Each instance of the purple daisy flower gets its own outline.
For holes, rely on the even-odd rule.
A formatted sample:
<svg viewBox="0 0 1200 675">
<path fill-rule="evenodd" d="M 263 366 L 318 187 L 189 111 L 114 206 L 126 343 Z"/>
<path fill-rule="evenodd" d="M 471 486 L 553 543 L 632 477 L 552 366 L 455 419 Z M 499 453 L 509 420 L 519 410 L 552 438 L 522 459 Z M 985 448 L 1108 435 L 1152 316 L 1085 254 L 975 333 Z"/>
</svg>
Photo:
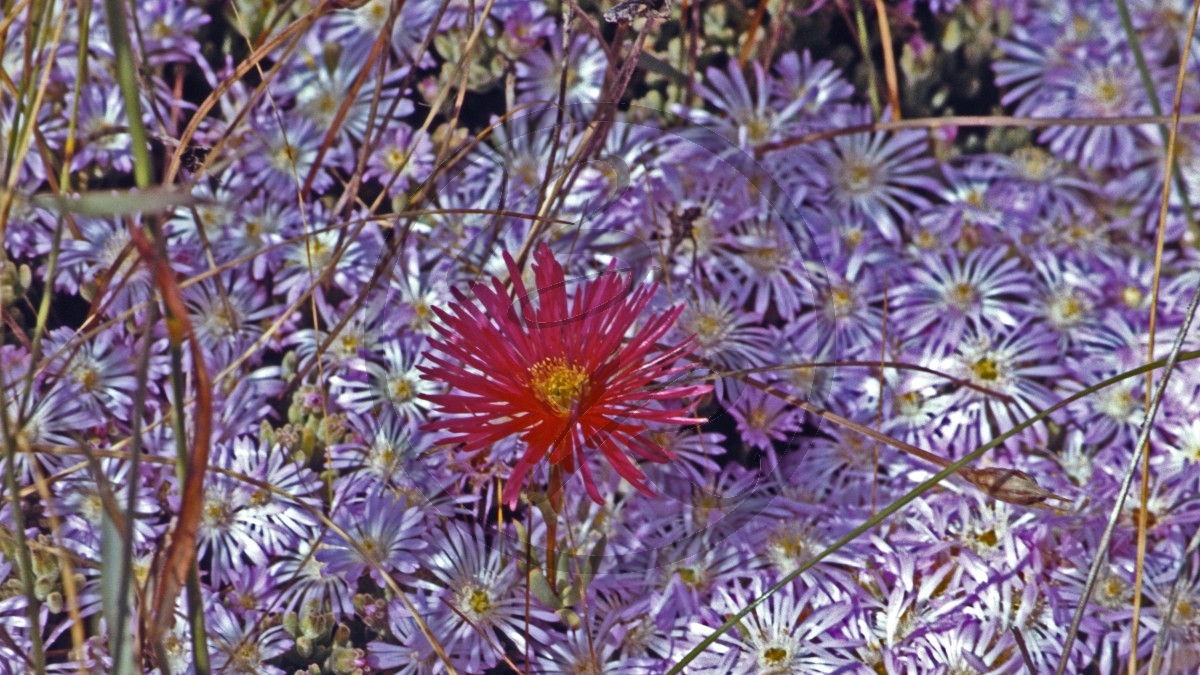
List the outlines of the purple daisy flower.
<svg viewBox="0 0 1200 675">
<path fill-rule="evenodd" d="M 294 331 L 286 344 L 294 345 L 299 367 L 303 368 L 315 366 L 317 358 L 321 359 L 321 366 L 337 372 L 352 369 L 361 370 L 369 356 L 381 353 L 388 337 L 399 332 L 404 322 L 405 311 L 385 311 L 389 300 L 384 293 L 375 293 L 360 308 L 352 299 L 336 306 L 320 295 L 315 300 L 320 328 L 302 328 Z M 352 316 L 346 317 L 348 310 L 357 308 Z M 338 333 L 332 334 L 332 329 L 339 326 Z"/>
<path fill-rule="evenodd" d="M 816 291 L 814 311 L 802 312 L 793 323 L 791 333 L 800 344 L 811 345 L 815 354 L 832 354 L 836 358 L 852 358 L 864 354 L 869 358 L 878 358 L 883 325 L 882 303 L 883 293 L 881 274 L 871 268 L 859 267 L 853 274 L 847 268 L 846 261 L 829 259 L 823 267 L 819 262 L 809 262 L 808 267 Z"/>
<path fill-rule="evenodd" d="M 772 361 L 772 344 L 770 332 L 761 325 L 761 317 L 755 313 L 744 311 L 733 297 L 734 290 L 727 284 L 717 296 L 701 295 L 686 302 L 679 317 L 676 331 L 682 336 L 694 335 L 697 356 L 711 361 L 720 367 L 734 370 L 766 365 Z M 720 399 L 725 399 L 731 389 L 736 392 L 741 386 L 735 377 L 720 377 L 713 382 L 715 395 Z"/>
<path fill-rule="evenodd" d="M 1147 573 L 1148 578 L 1145 588 L 1149 607 L 1142 612 L 1149 629 L 1142 637 L 1146 642 L 1150 642 L 1151 636 L 1164 638 L 1159 672 L 1184 672 L 1194 667 L 1197 654 L 1196 646 L 1200 640 L 1200 618 L 1196 614 L 1195 608 L 1200 604 L 1200 579 L 1192 572 L 1200 557 L 1196 550 L 1190 548 L 1179 551 L 1159 564 L 1150 563 Z M 1172 622 L 1167 626 L 1166 617 L 1169 611 Z M 1162 636 L 1154 635 L 1164 630 L 1166 634 Z"/>
<path fill-rule="evenodd" d="M 353 413 L 362 414 L 371 411 L 380 411 L 387 416 L 396 416 L 408 423 L 424 422 L 430 406 L 426 396 L 442 393 L 442 387 L 435 382 L 422 378 L 419 368 L 423 360 L 423 341 L 411 341 L 390 340 L 383 345 L 381 362 L 369 361 L 330 378 L 332 396 L 339 406 Z"/>
<path fill-rule="evenodd" d="M 376 494 L 356 504 L 345 504 L 334 514 L 334 521 L 350 539 L 335 531 L 327 535 L 326 544 L 315 553 L 316 560 L 324 565 L 324 574 L 334 575 L 352 582 L 367 573 L 379 586 L 386 586 L 385 576 L 393 572 L 412 573 L 420 566 L 415 552 L 426 549 L 424 513 L 403 497 L 397 498 L 387 494 Z"/>
<path fill-rule="evenodd" d="M 274 578 L 269 568 L 262 566 L 253 566 L 248 568 L 241 574 L 234 576 L 226 597 L 229 602 L 229 608 L 243 618 L 263 620 L 269 614 L 280 609 L 276 606 L 281 594 L 281 584 L 279 579 Z"/>
<path fill-rule="evenodd" d="M 433 27 L 433 21 L 438 11 L 438 6 L 420 3 L 396 5 L 393 0 L 371 0 L 353 8 L 338 9 L 332 13 L 325 39 L 337 42 L 373 41 L 386 26 L 393 11 L 397 12 L 392 28 L 391 47 L 400 55 L 402 60 L 419 67 L 428 68 L 434 65 L 432 55 L 426 50 L 420 63 L 412 63 L 420 45 Z"/>
<path fill-rule="evenodd" d="M 396 415 L 373 416 L 369 415 L 348 415 L 347 426 L 351 433 L 346 442 L 335 444 L 328 449 L 330 466 L 342 473 L 339 492 L 347 495 L 371 493 L 386 489 L 409 494 L 415 499 L 435 490 L 437 485 L 450 483 L 451 476 L 445 475 L 441 453 L 429 453 L 436 439 L 430 434 L 413 434 L 414 426 Z"/>
<path fill-rule="evenodd" d="M 777 99 L 776 106 L 798 102 L 806 119 L 816 126 L 827 124 L 824 120 L 828 117 L 837 117 L 829 113 L 843 110 L 850 102 L 855 92 L 852 86 L 831 60 L 823 59 L 815 62 L 810 52 L 806 51 L 801 54 L 790 52 L 783 54 L 775 64 L 774 71 L 777 77 L 772 82 L 772 93 Z"/>
<path fill-rule="evenodd" d="M 537 652 L 537 672 L 547 675 L 573 675 L 586 672 L 590 675 L 626 674 L 633 675 L 649 675 L 660 672 L 641 659 L 622 660 L 618 658 L 617 646 L 606 640 L 601 642 L 593 638 L 594 629 L 583 627 L 566 631 L 566 634 L 557 635 Z"/>
<path fill-rule="evenodd" d="M 241 173 L 251 183 L 259 186 L 266 194 L 285 195 L 295 195 L 303 184 L 313 167 L 325 132 L 296 113 L 289 112 L 282 122 L 271 112 L 260 111 L 250 126 L 254 133 L 248 142 L 253 145 L 241 158 Z M 329 171 L 319 169 L 312 187 L 319 193 L 329 188 L 333 181 Z"/>
<path fill-rule="evenodd" d="M 295 98 L 295 112 L 307 119 L 324 134 L 333 124 L 370 54 L 373 40 L 358 40 L 341 43 L 342 51 L 334 59 L 321 41 L 312 40 L 296 61 L 297 65 L 304 64 L 273 83 L 286 98 Z M 323 161 L 353 165 L 354 155 L 348 143 L 366 139 L 372 112 L 372 101 L 378 89 L 386 103 L 376 107 L 374 121 L 376 125 L 392 124 L 394 120 L 410 115 L 414 109 L 412 100 L 397 90 L 398 83 L 408 72 L 408 66 L 386 69 L 381 79 L 369 78 L 359 87 L 340 124 L 332 154 Z M 378 66 L 371 69 L 372 77 L 379 73 Z M 391 105 L 392 100 L 398 100 L 398 105 Z"/>
<path fill-rule="evenodd" d="M 737 424 L 740 439 L 745 446 L 759 450 L 774 456 L 774 443 L 787 443 L 799 429 L 802 417 L 800 411 L 777 396 L 762 391 L 749 386 L 729 409 Z"/>
<path fill-rule="evenodd" d="M 1031 222 L 1053 213 L 1078 213 L 1087 209 L 1097 191 L 1096 186 L 1077 175 L 1072 164 L 1061 161 L 1044 149 L 1034 145 L 1027 145 L 997 159 L 1002 171 L 990 189 L 993 199 L 1011 216 L 1015 214 Z"/>
<path fill-rule="evenodd" d="M 650 613 L 661 628 L 702 615 L 710 605 L 715 593 L 755 570 L 755 566 L 766 561 L 747 561 L 741 551 L 734 547 L 721 545 L 725 537 L 711 529 L 704 529 L 694 536 L 680 538 L 676 535 L 675 540 L 663 547 L 650 552 L 651 563 L 644 567 L 649 586 L 648 593 L 655 600 Z"/>
<path fill-rule="evenodd" d="M 1086 61 L 1072 65 L 1051 79 L 1051 85 L 1062 91 L 1051 100 L 1034 108 L 1030 113 L 1040 117 L 1113 117 L 1151 114 L 1152 110 L 1137 72 L 1125 50 L 1114 52 L 1108 60 Z M 1050 127 L 1039 136 L 1056 155 L 1075 162 L 1088 169 L 1103 169 L 1110 166 L 1127 170 L 1139 155 L 1138 148 L 1145 142 L 1143 132 L 1136 127 L 1123 125 Z"/>
<path fill-rule="evenodd" d="M 564 103 L 574 116 L 581 119 L 591 115 L 599 99 L 607 65 L 605 54 L 596 41 L 583 34 L 574 34 L 564 54 L 563 41 L 559 35 L 553 35 L 547 40 L 549 51 L 535 49 L 528 52 L 516 65 L 518 102 L 537 101 L 558 103 L 563 67 L 567 70 Z"/>
<path fill-rule="evenodd" d="M 142 27 L 141 32 L 144 58 L 149 66 L 156 68 L 171 63 L 197 64 L 202 68 L 208 66 L 196 37 L 201 28 L 210 22 L 211 17 L 201 9 L 182 2 L 160 2 L 156 0 L 140 0 L 136 10 Z"/>
<path fill-rule="evenodd" d="M 1047 20 L 1015 25 L 1009 37 L 997 41 L 1001 54 L 992 67 L 996 73 L 996 84 L 1005 90 L 1001 101 L 1006 105 L 1013 105 L 1017 115 L 1032 115 L 1039 107 L 1053 102 L 1061 93 L 1055 85 L 1075 63 L 1087 63 L 1101 51 L 1113 48 L 1104 44 L 1103 29 L 1112 25 L 1111 7 L 1073 5 L 1045 15 Z"/>
<path fill-rule="evenodd" d="M 434 158 L 433 142 L 426 133 L 418 132 L 402 122 L 393 122 L 369 155 L 363 178 L 367 180 L 374 179 L 383 185 L 389 195 L 395 198 L 404 195 L 409 188 L 424 182 L 430 175 Z"/>
<path fill-rule="evenodd" d="M 435 539 L 437 543 L 422 565 L 433 579 L 416 583 L 432 591 L 425 620 L 448 654 L 467 672 L 478 672 L 494 666 L 499 660 L 498 647 L 506 637 L 519 653 L 524 653 L 527 639 L 543 644 L 553 644 L 552 636 L 538 625 L 557 622 L 554 613 L 535 606 L 526 610 L 525 577 L 509 557 L 517 552 L 504 552 L 485 543 L 483 529 L 477 525 L 467 528 L 450 522 Z"/>
<path fill-rule="evenodd" d="M 319 486 L 312 473 L 291 462 L 280 447 L 246 437 L 240 437 L 230 442 L 218 444 L 213 452 L 211 463 L 229 472 L 211 473 L 205 481 L 204 498 L 197 540 L 199 558 L 210 555 L 211 581 L 218 583 L 230 580 L 249 565 L 267 565 L 270 555 L 294 549 L 297 541 L 318 525 L 316 518 L 296 502 L 315 508 L 313 493 Z M 270 486 L 290 497 L 284 498 L 279 494 L 241 479 L 250 478 L 263 485 Z"/>
<path fill-rule="evenodd" d="M 230 271 L 186 287 L 182 292 L 196 336 L 206 350 L 206 364 L 210 371 L 219 372 L 247 353 L 263 333 L 263 321 L 277 316 L 279 308 L 270 304 L 266 293 L 250 276 Z"/>
<path fill-rule="evenodd" d="M 4 388 L 0 390 L 0 405 L 9 422 L 9 430 L 17 446 L 38 450 L 48 446 L 77 447 L 76 435 L 90 432 L 103 424 L 103 416 L 85 406 L 86 399 L 74 382 L 60 380 L 45 388 L 35 381 L 34 391 L 26 392 L 21 377 L 28 362 L 25 356 L 12 358 L 13 350 L 8 353 L 0 352 L 0 365 L 13 368 L 4 372 Z M 13 457 L 18 480 L 27 485 L 32 483 L 35 460 L 46 474 L 52 474 L 61 460 L 52 454 L 41 452 L 19 452 Z"/>
<path fill-rule="evenodd" d="M 315 285 L 313 294 L 319 297 L 325 295 L 328 284 L 318 283 L 332 266 L 334 271 L 329 276 L 335 286 L 351 296 L 362 291 L 362 286 L 370 277 L 374 262 L 370 255 L 382 247 L 377 228 L 369 225 L 359 232 L 356 226 L 347 226 L 334 220 L 334 215 L 318 202 L 309 210 L 307 231 L 284 249 L 283 268 L 274 278 L 274 291 L 291 305 L 304 292 Z"/>
<path fill-rule="evenodd" d="M 823 165 L 831 178 L 828 191 L 829 208 L 835 212 L 843 210 L 853 216 L 875 224 L 887 241 L 897 241 L 903 237 L 902 227 L 912 211 L 930 205 L 927 193 L 937 193 L 939 182 L 927 175 L 934 167 L 933 160 L 926 156 L 927 133 L 919 130 L 905 130 L 891 134 L 884 132 L 839 136 L 833 140 L 833 152 L 822 156 Z M 871 119 L 868 109 L 860 108 L 843 121 L 848 126 L 870 123 Z"/>
<path fill-rule="evenodd" d="M 948 441 L 954 444 L 956 454 L 968 452 L 1056 402 L 1047 384 L 1065 373 L 1052 332 L 1039 330 L 1026 322 L 1011 329 L 994 332 L 986 330 L 972 330 L 938 369 L 973 383 L 983 389 L 963 388 L 958 390 L 959 402 L 946 416 L 950 426 Z M 1045 424 L 1038 424 L 1026 431 L 1033 443 L 1045 441 Z M 995 392 L 1008 397 L 1007 403 L 986 392 Z"/>
<path fill-rule="evenodd" d="M 633 231 L 640 236 L 657 240 L 657 250 L 668 279 L 675 283 L 689 283 L 698 273 L 713 274 L 716 250 L 736 248 L 732 225 L 756 217 L 762 209 L 752 203 L 744 190 L 730 189 L 734 185 L 747 185 L 747 179 L 726 163 L 715 159 L 710 154 L 698 152 L 692 144 L 677 143 L 671 145 L 655 163 L 650 174 L 650 192 L 653 197 L 652 212 L 639 218 L 645 229 Z M 684 166 L 698 169 L 685 171 Z"/>
<path fill-rule="evenodd" d="M 342 617 L 352 617 L 355 611 L 352 599 L 357 580 L 338 574 L 333 574 L 328 570 L 328 566 L 317 559 L 316 554 L 324 549 L 324 544 L 318 543 L 318 536 L 315 532 L 312 538 L 302 539 L 294 549 L 284 552 L 270 567 L 270 576 L 278 581 L 279 599 L 284 611 L 294 611 L 311 604 L 320 607 L 329 606 Z M 335 553 L 344 556 L 344 551 L 340 550 Z"/>
<path fill-rule="evenodd" d="M 1099 319 L 1095 308 L 1098 303 L 1097 290 L 1100 275 L 1088 272 L 1077 265 L 1056 256 L 1037 256 L 1033 263 L 1042 284 L 1042 291 L 1037 296 L 1036 316 L 1053 329 L 1059 336 L 1060 344 L 1065 347 L 1077 345 L 1080 339 Z"/>
<path fill-rule="evenodd" d="M 884 369 L 884 413 L 883 430 L 896 438 L 923 448 L 933 447 L 944 442 L 940 437 L 941 430 L 939 423 L 955 404 L 954 396 L 950 394 L 955 384 L 946 375 L 912 369 L 889 369 Z M 877 410 L 879 381 L 875 376 L 861 380 L 863 395 L 855 408 L 873 411 Z M 927 349 L 918 353 L 906 352 L 896 355 L 895 360 L 928 368 L 937 365 L 937 357 Z"/>
<path fill-rule="evenodd" d="M 680 429 L 659 429 L 642 432 L 647 441 L 660 447 L 676 459 L 667 464 L 646 465 L 647 474 L 652 483 L 659 484 L 665 479 L 660 474 L 685 476 L 693 482 L 704 482 L 708 476 L 718 471 L 721 467 L 714 458 L 725 454 L 725 437 L 722 433 Z"/>
<path fill-rule="evenodd" d="M 713 114 L 700 110 L 678 110 L 697 122 L 715 130 L 739 148 L 746 149 L 766 143 L 781 140 L 792 132 L 808 99 L 798 98 L 785 102 L 781 99 L 772 99 L 773 83 L 760 63 L 753 62 L 755 83 L 753 94 L 738 63 L 731 61 L 725 71 L 710 67 L 705 73 L 705 81 L 700 90 L 700 95 L 720 112 Z"/>
<path fill-rule="evenodd" d="M 121 325 L 99 332 L 89 341 L 79 341 L 77 333 L 67 328 L 54 329 L 47 334 L 43 352 L 55 356 L 61 355 L 65 361 L 60 367 L 62 375 L 71 379 L 77 384 L 85 406 L 100 415 L 124 422 L 128 421 L 135 391 L 139 384 L 135 376 L 133 349 L 126 343 L 127 337 Z M 153 385 L 146 385 L 153 392 Z"/>
<path fill-rule="evenodd" d="M 81 237 L 63 240 L 59 263 L 61 272 L 53 279 L 56 289 L 66 293 L 76 293 L 82 285 L 98 283 L 102 279 L 107 281 L 106 296 L 98 301 L 106 314 L 111 316 L 131 309 L 134 305 L 148 301 L 151 297 L 152 283 L 150 273 L 146 266 L 139 263 L 139 254 L 132 245 L 128 228 L 141 227 L 140 223 L 132 223 L 127 226 L 118 219 L 76 217 Z"/>
<path fill-rule="evenodd" d="M 940 203 L 924 211 L 921 216 L 933 213 L 952 222 L 955 227 L 978 227 L 996 230 L 1011 226 L 1004 201 L 997 198 L 995 187 L 1005 168 L 1002 157 L 990 155 L 971 156 L 966 162 L 946 162 L 941 168 L 946 184 L 939 191 Z"/>
<path fill-rule="evenodd" d="M 1012 257 L 1005 248 L 976 249 L 964 257 L 952 253 L 946 256 L 927 256 L 909 270 L 909 279 L 895 286 L 892 295 L 894 325 L 911 340 L 919 343 L 951 346 L 958 343 L 968 329 L 989 326 L 1013 327 L 1019 323 L 1019 317 L 1012 312 L 1013 300 L 1023 294 L 1032 282 L 1021 268 L 1019 259 Z"/>
<path fill-rule="evenodd" d="M 4 101 L 0 101 L 0 140 L 0 148 L 5 151 L 0 159 L 0 169 L 6 175 L 16 174 L 18 188 L 32 192 L 46 180 L 46 165 L 40 153 L 35 148 L 28 152 L 20 160 L 15 167 L 8 166 L 7 147 L 10 139 L 19 138 L 18 130 L 12 127 L 17 107 L 16 100 L 11 96 L 6 96 Z M 43 106 L 38 112 L 37 128 L 56 149 L 62 146 L 64 121 L 59 116 L 49 114 L 50 106 Z M 9 49 L 19 49 L 20 38 L 10 29 L 8 36 L 17 38 L 16 43 L 8 42 Z M 3 67 L 8 68 L 10 64 L 6 59 Z M 10 217 L 20 214 L 18 208 Z M 7 233 L 5 243 L 6 249 L 9 244 Z M 27 107 L 24 115 L 29 115 Z M 11 74 L 15 71 L 7 71 Z"/>
<path fill-rule="evenodd" d="M 851 600 L 834 587 L 822 589 L 795 584 L 788 593 L 774 593 L 740 622 L 738 626 L 722 635 L 694 661 L 690 672 L 732 674 L 771 673 L 833 673 L 849 665 L 843 645 L 831 635 L 832 630 L 849 615 L 852 607 Z M 711 613 L 706 612 L 701 622 L 694 622 L 689 626 L 692 639 L 682 644 L 676 658 L 681 657 L 687 648 L 713 632 L 714 622 L 737 612 L 762 596 L 764 589 L 761 579 L 755 576 L 748 585 L 723 586 L 717 589 Z"/>
<path fill-rule="evenodd" d="M 266 663 L 272 659 L 283 654 L 290 648 L 290 641 L 282 626 L 262 627 L 257 620 L 246 620 L 240 618 L 219 602 L 213 602 L 205 613 L 205 626 L 212 649 L 212 666 L 216 672 L 244 675 L 285 675 L 286 671 Z"/>
<path fill-rule="evenodd" d="M 1119 373 L 1133 369 L 1142 363 L 1147 353 L 1147 334 L 1124 315 L 1109 313 L 1080 338 L 1080 347 L 1076 353 L 1068 356 L 1067 364 L 1070 372 L 1078 383 L 1070 382 L 1068 386 L 1089 386 Z M 1124 446 L 1133 442 L 1144 416 L 1143 379 L 1130 378 L 1103 389 L 1070 407 L 1070 416 L 1084 433 L 1087 443 L 1113 443 Z"/>
<path fill-rule="evenodd" d="M 95 79 L 80 90 L 78 122 L 76 134 L 79 149 L 74 156 L 71 169 L 79 172 L 93 164 L 105 169 L 109 169 L 128 174 L 133 168 L 131 145 L 123 99 L 116 83 Z"/>
<path fill-rule="evenodd" d="M 286 238 L 297 233 L 297 225 L 303 221 L 295 204 L 280 201 L 276 195 L 258 194 L 240 201 L 225 236 L 214 244 L 217 257 L 222 260 L 245 259 L 247 267 L 243 268 L 256 280 L 270 279 L 283 266 L 286 249 L 282 245 Z"/>
<path fill-rule="evenodd" d="M 131 463 L 110 457 L 101 457 L 96 460 L 102 476 L 95 476 L 89 471 L 76 472 L 53 484 L 53 496 L 48 505 L 60 520 L 60 535 L 70 547 L 86 557 L 100 550 L 104 506 L 99 485 L 100 480 L 104 481 L 118 508 L 125 509 Z M 159 503 L 154 492 L 160 482 L 155 470 L 143 469 L 142 476 L 135 476 L 137 507 L 133 522 L 134 544 L 135 550 L 145 550 L 155 542 L 165 528 L 161 523 Z"/>
<path fill-rule="evenodd" d="M 1002 633 L 993 625 L 971 621 L 965 621 L 944 629 L 922 635 L 919 644 L 914 647 L 917 656 L 915 664 L 921 672 L 935 673 L 974 672 L 996 674 L 1024 672 L 1024 663 L 1010 655 L 1016 647 L 1013 636 Z"/>
<path fill-rule="evenodd" d="M 721 284 L 730 288 L 739 304 L 750 306 L 757 314 L 765 314 L 769 308 L 786 321 L 798 313 L 803 302 L 811 303 L 813 293 L 804 264 L 796 243 L 789 234 L 784 224 L 766 213 L 738 224 L 731 234 L 730 247 L 721 246 L 716 249 L 713 267 L 717 278 Z"/>
</svg>

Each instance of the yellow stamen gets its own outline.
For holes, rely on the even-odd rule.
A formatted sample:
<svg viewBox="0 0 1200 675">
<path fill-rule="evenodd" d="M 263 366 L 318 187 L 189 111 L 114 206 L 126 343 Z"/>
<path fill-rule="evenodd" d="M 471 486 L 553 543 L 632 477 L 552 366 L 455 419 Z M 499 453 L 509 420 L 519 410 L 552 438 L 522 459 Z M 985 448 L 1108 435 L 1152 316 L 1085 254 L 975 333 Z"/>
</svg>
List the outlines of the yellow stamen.
<svg viewBox="0 0 1200 675">
<path fill-rule="evenodd" d="M 989 381 L 994 381 L 998 379 L 1000 375 L 998 363 L 989 358 L 985 357 L 978 360 L 973 367 L 973 372 L 978 380 Z"/>
<path fill-rule="evenodd" d="M 562 357 L 551 357 L 538 362 L 529 369 L 530 385 L 534 395 L 560 415 L 567 415 L 580 399 L 589 376 L 581 366 L 568 364 Z"/>
</svg>

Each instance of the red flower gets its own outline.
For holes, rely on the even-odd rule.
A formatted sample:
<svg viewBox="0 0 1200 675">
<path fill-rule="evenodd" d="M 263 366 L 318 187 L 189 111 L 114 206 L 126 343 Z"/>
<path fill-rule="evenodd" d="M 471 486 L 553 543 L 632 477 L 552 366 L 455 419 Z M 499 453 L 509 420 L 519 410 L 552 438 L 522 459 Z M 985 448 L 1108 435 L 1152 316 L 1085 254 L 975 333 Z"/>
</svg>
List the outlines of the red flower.
<svg viewBox="0 0 1200 675">
<path fill-rule="evenodd" d="M 510 475 L 501 499 L 513 508 L 524 479 L 531 468 L 546 457 L 569 474 L 579 468 L 589 496 L 602 503 L 584 454 L 585 449 L 598 449 L 620 475 L 644 493 L 653 494 L 641 472 L 625 453 L 659 463 L 674 457 L 643 434 L 648 425 L 689 425 L 705 421 L 688 416 L 686 408 L 670 408 L 664 402 L 708 392 L 708 385 L 668 387 L 661 384 L 688 368 L 678 362 L 694 348 L 690 340 L 666 350 L 655 345 L 678 318 L 682 305 L 650 318 L 627 341 L 626 336 L 653 296 L 657 286 L 636 286 L 611 265 L 598 278 L 586 281 L 569 302 L 563 269 L 544 242 L 534 253 L 535 292 L 519 291 L 519 312 L 499 278 L 472 286 L 477 304 L 455 289 L 450 311 L 434 310 L 443 324 L 434 326 L 443 339 L 431 341 L 430 366 L 421 368 L 426 378 L 447 382 L 456 391 L 427 398 L 439 407 L 440 418 L 427 424 L 424 429 L 450 431 L 446 443 L 461 443 L 464 451 L 480 451 L 516 433 L 527 447 Z M 521 275 L 511 255 L 504 255 L 512 279 L 520 284 Z"/>
</svg>

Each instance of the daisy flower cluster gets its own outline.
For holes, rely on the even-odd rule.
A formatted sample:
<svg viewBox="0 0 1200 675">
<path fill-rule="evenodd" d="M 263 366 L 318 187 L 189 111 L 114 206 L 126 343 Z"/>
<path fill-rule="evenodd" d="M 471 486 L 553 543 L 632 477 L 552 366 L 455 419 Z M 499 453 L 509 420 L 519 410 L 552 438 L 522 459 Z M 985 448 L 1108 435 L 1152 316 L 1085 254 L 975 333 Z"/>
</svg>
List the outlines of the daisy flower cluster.
<svg viewBox="0 0 1200 675">
<path fill-rule="evenodd" d="M 0 13 L 0 673 L 1025 673 L 1194 672 L 1200 662 L 1200 380 L 1190 301 L 1200 288 L 1200 137 L 1190 7 L 1179 1 L 1098 3 L 1043 0 L 761 3 L 358 0 L 286 3 L 7 2 Z M 1182 344 L 1174 369 L 1144 368 Z M 970 467 L 929 481 L 959 459 Z M 1165 380 L 1160 406 L 1146 403 Z"/>
</svg>

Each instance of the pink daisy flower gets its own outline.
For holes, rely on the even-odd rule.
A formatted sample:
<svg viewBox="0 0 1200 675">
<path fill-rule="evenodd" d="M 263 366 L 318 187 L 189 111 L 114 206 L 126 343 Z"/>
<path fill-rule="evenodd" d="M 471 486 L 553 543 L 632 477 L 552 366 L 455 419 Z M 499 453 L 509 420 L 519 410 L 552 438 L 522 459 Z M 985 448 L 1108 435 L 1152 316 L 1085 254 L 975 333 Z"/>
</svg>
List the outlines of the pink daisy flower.
<svg viewBox="0 0 1200 675">
<path fill-rule="evenodd" d="M 672 401 L 708 392 L 709 385 L 671 386 L 661 384 L 679 376 L 688 366 L 679 362 L 693 350 L 691 339 L 668 349 L 656 344 L 677 320 L 683 306 L 649 317 L 636 331 L 633 326 L 654 296 L 657 286 L 637 285 L 616 271 L 614 263 L 596 278 L 588 281 L 569 300 L 563 268 L 543 242 L 534 253 L 535 291 L 519 290 L 519 311 L 499 278 L 471 287 L 477 303 L 456 289 L 449 311 L 434 309 L 442 324 L 434 326 L 442 339 L 431 340 L 430 365 L 420 368 L 426 378 L 447 382 L 453 391 L 426 397 L 441 409 L 424 429 L 449 431 L 446 444 L 460 444 L 463 451 L 480 451 L 514 434 L 526 445 L 503 490 L 502 501 L 514 508 L 525 475 L 548 454 L 550 463 L 570 475 L 578 468 L 590 497 L 603 503 L 584 453 L 588 449 L 598 449 L 619 475 L 646 494 L 654 494 L 630 456 L 662 463 L 674 458 L 671 452 L 647 440 L 647 426 L 702 424 L 703 420 L 688 416 L 689 407 L 672 407 Z M 510 254 L 504 255 L 512 280 L 522 276 Z"/>
</svg>

